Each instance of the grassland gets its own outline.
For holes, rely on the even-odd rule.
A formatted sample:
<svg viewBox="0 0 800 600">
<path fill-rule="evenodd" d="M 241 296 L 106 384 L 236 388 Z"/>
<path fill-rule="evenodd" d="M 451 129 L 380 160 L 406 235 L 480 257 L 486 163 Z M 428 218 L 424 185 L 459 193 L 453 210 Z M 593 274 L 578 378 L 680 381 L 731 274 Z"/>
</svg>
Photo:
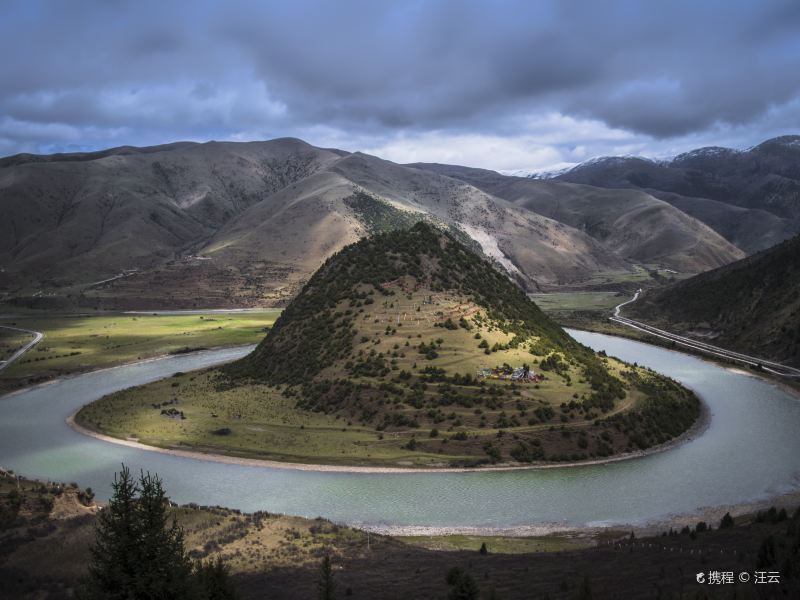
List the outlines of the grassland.
<svg viewBox="0 0 800 600">
<path fill-rule="evenodd" d="M 604 291 L 595 291 L 593 292 L 560 292 L 529 294 L 530 298 L 545 312 L 562 311 L 604 311 L 610 313 L 615 306 L 627 299 L 627 294 L 622 292 Z"/>
<path fill-rule="evenodd" d="M 691 273 L 684 273 L 651 264 L 634 264 L 627 270 L 598 271 L 589 278 L 569 287 L 569 291 L 564 293 L 592 291 L 600 292 L 604 291 L 625 292 L 642 287 L 649 287 L 670 282 L 674 280 L 680 280 L 690 277 Z M 551 293 L 559 293 L 557 290 Z"/>
<path fill-rule="evenodd" d="M 660 381 L 654 373 L 603 356 L 600 360 L 611 376 L 624 383 L 625 395 L 606 410 L 584 409 L 581 403 L 594 393 L 580 362 L 562 362 L 558 371 L 540 370 L 543 380 L 525 384 L 491 379 L 461 387 L 424 374 L 438 373 L 457 378 L 486 367 L 531 364 L 533 368 L 550 354 L 549 350 L 531 351 L 537 342 L 511 347 L 512 337 L 483 320 L 478 307 L 456 294 L 408 291 L 370 304 L 358 321 L 357 350 L 363 355 L 386 356 L 388 373 L 371 393 L 397 426 L 366 418 L 354 405 L 337 411 L 311 410 L 286 387 L 257 382 L 232 385 L 215 369 L 179 374 L 172 378 L 112 394 L 82 409 L 75 418 L 80 425 L 105 434 L 164 448 L 190 449 L 242 457 L 303 463 L 387 467 L 444 467 L 515 463 L 524 447 L 535 460 L 585 460 L 640 448 L 609 420 L 646 405 L 647 394 L 639 389 L 639 383 Z M 414 394 L 402 388 L 401 372 L 421 381 Z M 335 381 L 348 375 L 343 368 L 326 370 L 326 376 Z M 457 322 L 464 317 L 468 327 L 443 328 L 446 319 Z M 441 398 L 454 393 L 471 395 L 442 405 Z M 436 347 L 435 356 L 421 353 L 421 348 Z M 369 384 L 372 378 L 364 377 L 354 381 Z"/>
<path fill-rule="evenodd" d="M 646 341 L 657 344 L 658 340 L 642 332 L 621 325 L 609 320 L 615 306 L 630 299 L 634 293 L 611 291 L 574 291 L 533 294 L 528 295 L 546 314 L 563 327 L 569 327 Z"/>
<path fill-rule="evenodd" d="M 655 373 L 594 352 L 573 340 L 505 277 L 447 233 L 423 222 L 408 230 L 380 234 L 347 247 L 324 264 L 282 314 L 268 334 L 249 356 L 223 367 L 177 377 L 105 397 L 78 412 L 75 422 L 88 430 L 156 446 L 300 463 L 389 467 L 463 467 L 585 461 L 642 451 L 668 442 L 688 430 L 700 414 L 699 401 L 690 391 Z M 613 299 L 595 294 L 592 301 L 607 306 Z"/>
<path fill-rule="evenodd" d="M 281 312 L 276 309 L 257 312 L 247 312 L 192 314 L 156 314 L 54 315 L 28 311 L 14 317 L 0 320 L 0 324 L 12 325 L 45 333 L 45 337 L 37 346 L 0 373 L 0 393 L 63 376 L 117 365 L 161 355 L 195 349 L 258 343 Z M 11 336 L 0 338 L 0 351 L 11 352 L 28 338 Z"/>
</svg>

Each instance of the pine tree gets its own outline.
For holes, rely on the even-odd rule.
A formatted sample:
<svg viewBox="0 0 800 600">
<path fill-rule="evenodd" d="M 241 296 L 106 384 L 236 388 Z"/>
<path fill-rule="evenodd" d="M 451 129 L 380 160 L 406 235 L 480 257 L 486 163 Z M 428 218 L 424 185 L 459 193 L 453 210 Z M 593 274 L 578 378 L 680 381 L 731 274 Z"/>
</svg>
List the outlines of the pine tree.
<svg viewBox="0 0 800 600">
<path fill-rule="evenodd" d="M 138 481 L 134 480 L 128 468 L 123 465 L 112 486 L 113 494 L 108 506 L 99 513 L 95 543 L 92 548 L 88 575 L 79 595 L 86 600 L 231 600 L 236 597 L 228 572 L 219 559 L 214 563 L 194 565 L 186 553 L 183 534 L 175 519 L 169 516 L 169 503 L 159 477 L 142 473 Z"/>
<path fill-rule="evenodd" d="M 330 556 L 326 555 L 323 560 L 321 567 L 319 583 L 319 596 L 320 600 L 335 600 L 335 581 L 331 563 Z"/>
<path fill-rule="evenodd" d="M 107 507 L 99 513 L 97 525 L 96 541 L 91 550 L 91 561 L 89 567 L 89 577 L 86 583 L 84 594 L 86 598 L 105 598 L 109 600 L 130 598 L 130 593 L 135 587 L 136 574 L 138 570 L 136 549 L 138 545 L 138 536 L 135 506 L 139 489 L 132 477 L 128 468 L 123 465 L 121 472 L 116 474 L 112 485 L 113 495 Z"/>
<path fill-rule="evenodd" d="M 140 477 L 140 496 L 136 505 L 139 539 L 138 555 L 139 565 L 137 581 L 137 591 L 144 597 L 171 598 L 194 598 L 195 594 L 192 578 L 192 564 L 185 550 L 183 533 L 174 518 L 170 519 L 167 513 L 169 503 L 160 480 L 157 476 L 143 473 Z"/>
<path fill-rule="evenodd" d="M 720 524 L 720 529 L 729 528 L 734 526 L 734 520 L 730 513 L 726 512 L 722 518 Z"/>
<path fill-rule="evenodd" d="M 758 550 L 756 564 L 756 568 L 760 569 L 764 569 L 772 567 L 776 564 L 776 552 L 775 541 L 772 535 L 770 535 L 764 539 Z"/>
<path fill-rule="evenodd" d="M 219 556 L 215 561 L 200 562 L 197 564 L 195 572 L 199 587 L 204 593 L 203 597 L 207 600 L 237 600 L 238 594 L 230 578 L 229 570 L 222 560 Z"/>
<path fill-rule="evenodd" d="M 447 574 L 446 580 L 450 588 L 447 598 L 449 600 L 477 600 L 480 590 L 473 576 L 468 572 L 458 567 L 453 567 Z"/>
<path fill-rule="evenodd" d="M 592 600 L 592 594 L 590 581 L 587 575 L 583 579 L 577 592 L 576 599 L 579 600 Z"/>
</svg>

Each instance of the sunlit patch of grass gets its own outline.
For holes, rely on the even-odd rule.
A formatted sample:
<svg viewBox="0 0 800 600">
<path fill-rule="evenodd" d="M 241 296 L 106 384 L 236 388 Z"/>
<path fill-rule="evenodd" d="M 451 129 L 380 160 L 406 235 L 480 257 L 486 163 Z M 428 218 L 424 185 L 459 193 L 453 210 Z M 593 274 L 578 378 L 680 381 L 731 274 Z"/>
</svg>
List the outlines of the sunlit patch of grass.
<svg viewBox="0 0 800 600">
<path fill-rule="evenodd" d="M 16 326 L 45 333 L 45 338 L 19 360 L 0 373 L 0 391 L 7 391 L 16 387 L 74 373 L 117 365 L 183 350 L 251 344 L 259 342 L 279 315 L 280 309 L 257 312 L 192 314 L 178 315 L 138 315 L 122 314 L 95 316 L 43 316 L 29 315 L 15 320 Z"/>
</svg>

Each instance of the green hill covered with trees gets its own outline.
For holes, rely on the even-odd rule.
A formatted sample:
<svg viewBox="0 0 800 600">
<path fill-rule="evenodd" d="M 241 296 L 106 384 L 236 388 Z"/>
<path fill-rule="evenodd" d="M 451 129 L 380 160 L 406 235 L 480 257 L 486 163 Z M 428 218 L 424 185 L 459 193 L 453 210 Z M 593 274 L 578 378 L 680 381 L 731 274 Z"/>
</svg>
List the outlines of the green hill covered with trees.
<svg viewBox="0 0 800 600">
<path fill-rule="evenodd" d="M 83 409 L 77 417 L 81 425 L 123 437 L 134 435 L 145 443 L 285 461 L 372 466 L 450 467 L 590 460 L 644 449 L 667 442 L 688 429 L 699 416 L 700 404 L 691 392 L 645 368 L 628 365 L 578 344 L 547 316 L 509 278 L 446 231 L 424 222 L 407 229 L 381 233 L 348 246 L 325 262 L 278 319 L 264 339 L 248 357 L 227 366 L 195 374 L 182 374 L 164 381 L 117 393 Z"/>
</svg>

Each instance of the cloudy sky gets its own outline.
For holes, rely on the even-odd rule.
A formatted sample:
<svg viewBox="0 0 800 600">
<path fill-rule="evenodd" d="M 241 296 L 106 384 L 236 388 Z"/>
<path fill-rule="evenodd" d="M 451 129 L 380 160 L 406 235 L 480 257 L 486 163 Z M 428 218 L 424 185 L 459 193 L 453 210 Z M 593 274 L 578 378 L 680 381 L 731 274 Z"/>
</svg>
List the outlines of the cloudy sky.
<svg viewBox="0 0 800 600">
<path fill-rule="evenodd" d="M 797 0 L 614 2 L 560 0 L 551 2 L 402 0 L 247 2 L 83 0 L 0 0 L 0 154 L 86 150 L 126 144 L 149 145 L 179 140 L 253 140 L 292 136 L 323 146 L 360 150 L 399 162 L 436 161 L 499 169 L 543 169 L 611 153 L 663 157 L 703 145 L 751 146 L 777 134 L 800 133 L 800 4 Z"/>
</svg>

